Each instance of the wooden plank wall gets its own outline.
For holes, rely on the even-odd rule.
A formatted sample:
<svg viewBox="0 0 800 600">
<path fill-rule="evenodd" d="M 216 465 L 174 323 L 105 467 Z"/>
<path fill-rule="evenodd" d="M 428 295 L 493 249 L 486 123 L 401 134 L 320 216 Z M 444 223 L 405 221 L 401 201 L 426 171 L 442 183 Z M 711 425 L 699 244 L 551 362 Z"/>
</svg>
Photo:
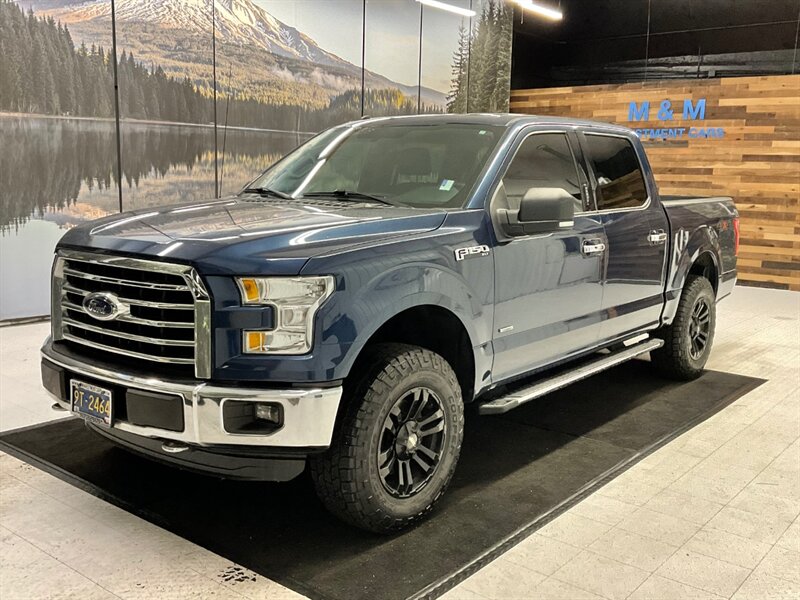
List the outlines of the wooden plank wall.
<svg viewBox="0 0 800 600">
<path fill-rule="evenodd" d="M 664 81 L 641 83 L 521 90 L 511 90 L 511 112 L 546 115 L 569 116 L 616 123 L 636 128 L 725 128 L 723 139 L 685 138 L 645 142 L 661 193 L 673 195 L 726 195 L 734 197 L 741 216 L 741 245 L 738 264 L 740 283 L 800 291 L 800 75 Z M 706 97 L 706 112 L 704 121 L 682 120 L 683 99 L 690 99 L 694 102 Z M 630 101 L 650 101 L 649 121 L 628 121 Z M 658 108 L 664 99 L 672 100 L 673 121 L 658 121 Z"/>
</svg>

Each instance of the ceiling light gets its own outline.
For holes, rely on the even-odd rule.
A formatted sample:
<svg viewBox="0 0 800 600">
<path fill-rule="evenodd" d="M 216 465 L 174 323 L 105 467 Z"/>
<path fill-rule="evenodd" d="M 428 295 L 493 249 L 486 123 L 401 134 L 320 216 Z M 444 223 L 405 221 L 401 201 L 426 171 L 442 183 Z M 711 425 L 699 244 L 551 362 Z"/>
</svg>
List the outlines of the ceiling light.
<svg viewBox="0 0 800 600">
<path fill-rule="evenodd" d="M 514 0 L 520 7 L 553 20 L 561 20 L 563 17 L 563 13 L 559 10 L 536 3 L 531 0 Z"/>
<path fill-rule="evenodd" d="M 417 0 L 419 3 L 436 8 L 461 15 L 467 17 L 474 17 L 477 13 L 473 10 L 462 8 L 443 2 L 436 0 Z"/>
</svg>

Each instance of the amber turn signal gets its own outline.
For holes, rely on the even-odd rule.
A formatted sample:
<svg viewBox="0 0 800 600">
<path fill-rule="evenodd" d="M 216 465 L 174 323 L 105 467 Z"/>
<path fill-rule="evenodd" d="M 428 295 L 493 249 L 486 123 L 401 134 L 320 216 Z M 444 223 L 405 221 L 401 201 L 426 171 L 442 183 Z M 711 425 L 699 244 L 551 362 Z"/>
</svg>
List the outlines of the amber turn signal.
<svg viewBox="0 0 800 600">
<path fill-rule="evenodd" d="M 259 301 L 260 297 L 259 287 L 255 279 L 249 278 L 243 278 L 239 280 L 245 302 L 254 303 Z"/>
<path fill-rule="evenodd" d="M 244 336 L 245 344 L 244 352 L 249 353 L 258 353 L 265 352 L 268 348 L 268 344 L 269 332 L 261 331 L 246 331 Z"/>
</svg>

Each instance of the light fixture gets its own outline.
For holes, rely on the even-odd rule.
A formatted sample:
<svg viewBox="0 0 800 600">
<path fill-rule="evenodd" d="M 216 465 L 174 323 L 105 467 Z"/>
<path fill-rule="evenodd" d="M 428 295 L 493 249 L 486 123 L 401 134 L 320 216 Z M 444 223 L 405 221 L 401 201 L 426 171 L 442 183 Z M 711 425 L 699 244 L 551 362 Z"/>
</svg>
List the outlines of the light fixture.
<svg viewBox="0 0 800 600">
<path fill-rule="evenodd" d="M 273 306 L 273 328 L 266 330 L 242 330 L 242 346 L 244 354 L 306 354 L 313 345 L 313 328 L 315 312 L 334 290 L 336 282 L 332 276 L 301 276 L 296 277 L 248 277 L 236 279 L 244 306 Z"/>
<path fill-rule="evenodd" d="M 563 17 L 563 13 L 559 10 L 536 3 L 531 0 L 514 0 L 520 7 L 550 19 L 555 20 L 561 20 Z"/>
<path fill-rule="evenodd" d="M 467 9 L 459 7 L 443 2 L 436 0 L 416 0 L 420 3 L 435 8 L 458 14 L 467 17 L 474 17 L 477 13 L 473 10 Z"/>
</svg>

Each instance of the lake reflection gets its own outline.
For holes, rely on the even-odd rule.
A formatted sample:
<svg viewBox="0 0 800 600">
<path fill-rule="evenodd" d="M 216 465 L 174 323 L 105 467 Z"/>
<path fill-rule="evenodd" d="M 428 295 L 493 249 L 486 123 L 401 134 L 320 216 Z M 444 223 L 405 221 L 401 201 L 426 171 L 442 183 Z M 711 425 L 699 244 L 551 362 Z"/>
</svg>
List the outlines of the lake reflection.
<svg viewBox="0 0 800 600">
<path fill-rule="evenodd" d="M 118 191 L 114 179 L 116 152 L 113 122 L 82 119 L 57 119 L 0 115 L 0 320 L 43 315 L 49 313 L 49 279 L 53 248 L 65 230 L 75 225 L 119 211 Z M 214 176 L 213 129 L 179 125 L 122 123 L 123 210 L 127 210 L 208 199 L 213 196 Z M 292 133 L 228 130 L 227 136 L 219 129 L 220 168 L 223 193 L 232 193 L 306 138 Z"/>
</svg>

